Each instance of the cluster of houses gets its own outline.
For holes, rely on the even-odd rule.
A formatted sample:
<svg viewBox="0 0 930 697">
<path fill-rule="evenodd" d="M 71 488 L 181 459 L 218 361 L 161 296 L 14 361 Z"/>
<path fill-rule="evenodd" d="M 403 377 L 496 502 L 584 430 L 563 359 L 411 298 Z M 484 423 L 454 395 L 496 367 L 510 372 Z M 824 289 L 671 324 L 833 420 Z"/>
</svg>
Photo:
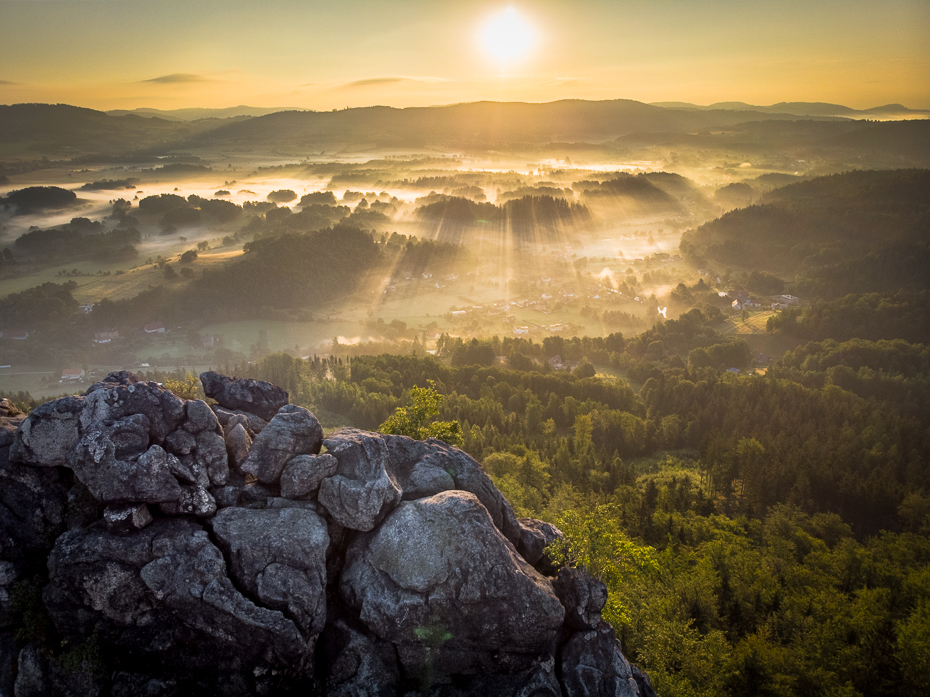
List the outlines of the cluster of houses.
<svg viewBox="0 0 930 697">
<path fill-rule="evenodd" d="M 760 299 L 752 297 L 747 291 L 741 290 L 728 290 L 725 295 L 733 300 L 731 305 L 734 312 L 740 312 L 747 309 L 754 308 L 761 308 L 764 304 L 768 305 L 773 309 L 785 309 L 790 306 L 796 306 L 800 304 L 799 298 L 792 295 L 781 295 L 771 296 L 770 303 L 763 303 Z"/>
</svg>

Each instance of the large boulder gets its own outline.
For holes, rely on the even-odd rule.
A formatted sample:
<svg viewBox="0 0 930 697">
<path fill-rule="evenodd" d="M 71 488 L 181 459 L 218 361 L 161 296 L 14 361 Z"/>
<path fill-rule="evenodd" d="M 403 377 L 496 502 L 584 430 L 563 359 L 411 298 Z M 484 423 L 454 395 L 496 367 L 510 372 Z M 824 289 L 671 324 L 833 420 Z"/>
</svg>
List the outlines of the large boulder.
<svg viewBox="0 0 930 697">
<path fill-rule="evenodd" d="M 184 429 L 191 433 L 196 434 L 206 431 L 216 432 L 220 432 L 220 425 L 216 415 L 207 403 L 201 400 L 191 400 L 186 403 L 186 419 L 182 425 Z"/>
<path fill-rule="evenodd" d="M 135 460 L 121 460 L 116 458 L 117 446 L 110 437 L 110 430 L 105 427 L 88 431 L 71 453 L 70 465 L 79 480 L 97 501 L 105 504 L 137 502 L 156 503 L 170 503 L 179 499 L 181 492 L 180 486 L 171 469 L 178 469 L 177 458 L 155 444 Z"/>
<path fill-rule="evenodd" d="M 320 455 L 299 455 L 291 459 L 285 467 L 280 479 L 281 495 L 287 498 L 298 498 L 314 493 L 318 490 L 323 480 L 335 474 L 338 468 L 338 460 L 331 454 L 327 453 Z"/>
<path fill-rule="evenodd" d="M 241 472 L 241 468 L 246 461 L 250 452 L 253 440 L 242 423 L 236 423 L 228 432 L 225 436 L 225 444 L 228 457 L 228 463 L 237 471 Z"/>
<path fill-rule="evenodd" d="M 319 453 L 323 440 L 322 428 L 314 415 L 304 408 L 293 405 L 284 405 L 271 419 L 266 428 L 259 433 L 252 444 L 247 459 L 240 469 L 257 477 L 261 483 L 277 483 L 287 462 L 297 455 Z"/>
<path fill-rule="evenodd" d="M 226 444 L 223 436 L 212 430 L 206 430 L 197 434 L 195 447 L 193 453 L 194 459 L 205 468 L 211 485 L 216 486 L 224 486 L 227 482 L 230 471 Z"/>
<path fill-rule="evenodd" d="M 361 531 L 371 531 L 401 500 L 402 490 L 396 479 L 387 468 L 387 449 L 382 436 L 354 429 L 342 428 L 324 441 L 327 451 L 338 460 L 337 474 L 323 480 L 317 498 L 339 524 L 348 528 Z"/>
<path fill-rule="evenodd" d="M 547 575 L 554 575 L 558 571 L 546 554 L 546 548 L 555 541 L 564 538 L 563 533 L 555 526 L 550 523 L 535 519 L 523 518 L 518 520 L 520 528 L 519 540 L 516 546 L 526 560 L 538 570 Z"/>
<path fill-rule="evenodd" d="M 232 410 L 242 410 L 256 415 L 267 421 L 273 418 L 280 408 L 288 403 L 288 392 L 268 382 L 251 379 L 242 379 L 225 376 L 210 371 L 202 373 L 200 377 L 206 396 L 216 400 L 217 404 Z"/>
<path fill-rule="evenodd" d="M 80 419 L 83 433 L 102 425 L 108 426 L 120 420 L 137 415 L 144 415 L 148 422 L 150 442 L 160 443 L 186 419 L 185 403 L 172 392 L 154 382 L 144 381 L 130 371 L 111 372 L 104 380 L 90 386 L 86 393 Z"/>
<path fill-rule="evenodd" d="M 451 490 L 467 491 L 475 495 L 487 510 L 498 529 L 532 565 L 542 561 L 544 547 L 562 534 L 554 526 L 538 521 L 528 521 L 524 525 L 517 519 L 510 504 L 495 486 L 480 464 L 463 451 L 436 439 L 418 441 L 405 436 L 385 435 L 349 428 L 337 429 L 323 443 L 339 463 L 336 476 L 323 480 L 318 498 L 343 526 L 364 531 L 372 529 L 396 504 L 398 500 L 414 500 Z"/>
<path fill-rule="evenodd" d="M 246 677 L 274 671 L 300 675 L 310 669 L 310 650 L 296 625 L 279 611 L 257 605 L 243 595 L 228 578 L 225 558 L 198 524 L 188 519 L 160 519 L 132 534 L 120 536 L 109 533 L 102 522 L 85 529 L 70 531 L 60 536 L 48 560 L 49 584 L 44 593 L 44 602 L 58 631 L 70 642 L 80 642 L 94 634 L 109 646 L 113 659 L 121 659 L 155 677 L 195 671 L 204 676 L 232 672 Z"/>
<path fill-rule="evenodd" d="M 340 593 L 347 605 L 357 612 L 362 623 L 375 635 L 394 644 L 406 675 L 441 682 L 457 675 L 521 673 L 542 656 L 553 656 L 565 615 L 549 581 L 527 564 L 494 524 L 487 510 L 472 493 L 452 491 L 400 504 L 375 531 L 360 536 L 347 548 L 345 569 L 340 582 Z"/>
<path fill-rule="evenodd" d="M 324 628 L 326 614 L 326 555 L 329 543 L 326 523 L 315 511 L 305 508 L 289 508 L 256 510 L 240 508 L 227 508 L 220 511 L 212 521 L 213 533 L 230 562 L 230 572 L 237 583 L 266 606 L 280 611 L 293 620 L 308 640 L 314 640 Z"/>
<path fill-rule="evenodd" d="M 80 418 L 84 405 L 84 397 L 69 396 L 43 404 L 35 408 L 23 422 L 15 436 L 10 455 L 11 461 L 42 466 L 62 466 L 67 464 L 68 453 L 80 437 Z"/>
</svg>

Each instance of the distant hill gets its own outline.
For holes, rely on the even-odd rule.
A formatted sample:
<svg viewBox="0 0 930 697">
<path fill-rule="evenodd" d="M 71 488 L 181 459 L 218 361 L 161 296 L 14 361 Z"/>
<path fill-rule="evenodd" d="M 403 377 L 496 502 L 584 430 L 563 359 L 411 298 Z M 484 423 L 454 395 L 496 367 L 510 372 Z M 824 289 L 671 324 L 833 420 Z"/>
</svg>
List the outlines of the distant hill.
<svg viewBox="0 0 930 697">
<path fill-rule="evenodd" d="M 280 111 L 254 117 L 244 112 L 263 111 L 247 107 L 213 110 L 192 109 L 172 111 L 103 112 L 65 105 L 27 104 L 0 106 L 0 153 L 13 151 L 73 156 L 91 153 L 111 156 L 143 153 L 160 155 L 181 150 L 220 147 L 254 152 L 281 151 L 317 151 L 348 147 L 434 147 L 498 149 L 561 143 L 609 143 L 647 133 L 648 142 L 704 137 L 726 130 L 737 133 L 736 138 L 762 139 L 781 138 L 788 142 L 807 137 L 814 142 L 865 125 L 829 116 L 800 116 L 789 113 L 727 109 L 667 108 L 629 100 L 592 101 L 564 100 L 550 103 L 480 102 L 434 107 L 396 108 L 377 106 L 326 112 Z M 882 130 L 874 133 L 881 148 Z"/>
<path fill-rule="evenodd" d="M 225 119 L 246 116 L 252 117 L 261 116 L 282 111 L 289 111 L 300 110 L 300 107 L 255 107 L 243 105 L 233 107 L 221 108 L 191 108 L 171 110 L 164 110 L 149 108 L 142 108 L 131 110 L 110 110 L 105 113 L 111 116 L 134 115 L 146 117 L 156 117 L 167 120 L 178 121 L 189 121 L 212 118 L 217 119 Z"/>
<path fill-rule="evenodd" d="M 164 147 L 165 143 L 189 138 L 205 128 L 211 128 L 210 122 L 183 123 L 134 115 L 112 116 L 100 111 L 61 104 L 17 104 L 13 105 L 0 105 L 0 147 L 18 145 L 25 146 L 32 152 L 59 155 L 75 155 L 92 152 L 109 155 L 133 153 L 155 146 Z"/>
<path fill-rule="evenodd" d="M 633 133 L 616 139 L 614 143 L 620 150 L 641 154 L 644 148 L 659 147 L 678 151 L 688 149 L 704 153 L 713 150 L 727 153 L 732 158 L 747 158 L 757 165 L 774 162 L 772 169 L 801 168 L 826 159 L 839 164 L 830 169 L 926 167 L 930 165 L 930 120 L 867 122 L 847 119 L 827 120 L 806 117 L 802 119 L 778 119 L 747 121 L 724 127 L 689 132 L 659 133 L 653 132 Z"/>
<path fill-rule="evenodd" d="M 739 112 L 726 110 L 700 111 L 661 108 L 630 100 L 593 101 L 564 100 L 541 104 L 526 103 L 480 102 L 437 107 L 416 107 L 401 109 L 379 106 L 328 112 L 295 111 L 275 113 L 238 123 L 224 125 L 198 135 L 186 143 L 187 147 L 212 146 L 279 146 L 284 143 L 297 148 L 310 148 L 342 143 L 413 147 L 431 145 L 472 146 L 496 146 L 581 141 L 600 142 L 638 131 L 675 132 L 724 127 L 743 122 L 777 118 L 792 119 L 790 115 L 774 115 L 751 111 Z"/>
<path fill-rule="evenodd" d="M 930 215 L 930 170 L 897 170 L 889 171 L 854 171 L 790 184 L 763 195 L 763 204 L 733 211 L 684 234 L 681 245 L 683 253 L 697 263 L 740 267 L 800 277 L 808 290 L 825 297 L 861 292 L 930 289 Z"/>
<path fill-rule="evenodd" d="M 654 102 L 653 106 L 675 109 L 689 109 L 705 111 L 714 110 L 751 111 L 772 114 L 789 114 L 799 116 L 810 116 L 854 118 L 930 118 L 930 110 L 911 109 L 899 104 L 890 104 L 859 111 L 843 105 L 818 102 L 781 102 L 770 106 L 753 105 L 742 102 L 720 102 L 705 106 L 684 102 Z"/>
</svg>

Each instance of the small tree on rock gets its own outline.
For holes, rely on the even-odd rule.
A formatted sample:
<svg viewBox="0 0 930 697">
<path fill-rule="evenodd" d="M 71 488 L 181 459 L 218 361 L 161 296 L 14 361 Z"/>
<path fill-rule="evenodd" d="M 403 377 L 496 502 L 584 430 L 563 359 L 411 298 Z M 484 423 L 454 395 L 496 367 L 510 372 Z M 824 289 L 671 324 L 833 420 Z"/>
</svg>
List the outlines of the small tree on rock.
<svg viewBox="0 0 930 697">
<path fill-rule="evenodd" d="M 419 440 L 430 438 L 436 438 L 454 446 L 461 446 L 464 442 L 460 424 L 455 421 L 446 422 L 430 421 L 438 416 L 443 397 L 435 388 L 435 382 L 429 379 L 428 386 L 423 388 L 415 386 L 410 390 L 409 396 L 410 404 L 405 407 L 398 407 L 393 415 L 377 428 L 383 434 L 404 435 Z"/>
</svg>

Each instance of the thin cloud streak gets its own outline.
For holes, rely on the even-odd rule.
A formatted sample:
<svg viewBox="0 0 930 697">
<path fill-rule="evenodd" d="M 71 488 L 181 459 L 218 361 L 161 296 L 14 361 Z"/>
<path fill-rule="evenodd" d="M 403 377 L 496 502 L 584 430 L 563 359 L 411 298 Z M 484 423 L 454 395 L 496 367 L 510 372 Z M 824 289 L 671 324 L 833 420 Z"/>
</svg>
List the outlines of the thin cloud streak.
<svg viewBox="0 0 930 697">
<path fill-rule="evenodd" d="M 144 83 L 169 84 L 187 83 L 210 82 L 214 81 L 196 74 L 188 73 L 175 73 L 154 78 L 140 81 Z"/>
<path fill-rule="evenodd" d="M 444 78 L 430 77 L 419 77 L 415 78 L 409 77 L 377 77 L 358 80 L 338 85 L 336 89 L 349 89 L 362 88 L 372 86 L 387 85 L 403 83 L 431 83 L 450 82 Z"/>
</svg>

